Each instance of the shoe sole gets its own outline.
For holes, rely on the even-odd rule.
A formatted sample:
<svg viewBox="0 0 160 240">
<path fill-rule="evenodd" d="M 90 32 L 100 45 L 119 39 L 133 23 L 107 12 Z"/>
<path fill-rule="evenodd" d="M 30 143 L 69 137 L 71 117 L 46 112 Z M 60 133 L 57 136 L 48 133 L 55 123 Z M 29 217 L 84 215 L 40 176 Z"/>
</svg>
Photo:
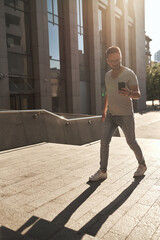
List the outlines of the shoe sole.
<svg viewBox="0 0 160 240">
<path fill-rule="evenodd" d="M 145 176 L 144 175 L 147 170 L 148 169 L 146 169 L 143 174 L 139 175 L 135 175 L 132 177 L 136 177 L 134 178 L 139 177 Z"/>
<path fill-rule="evenodd" d="M 89 178 L 89 181 L 94 182 L 101 180 L 104 180 L 108 178 L 106 177 L 102 177 L 104 178 L 94 179 Z"/>
</svg>

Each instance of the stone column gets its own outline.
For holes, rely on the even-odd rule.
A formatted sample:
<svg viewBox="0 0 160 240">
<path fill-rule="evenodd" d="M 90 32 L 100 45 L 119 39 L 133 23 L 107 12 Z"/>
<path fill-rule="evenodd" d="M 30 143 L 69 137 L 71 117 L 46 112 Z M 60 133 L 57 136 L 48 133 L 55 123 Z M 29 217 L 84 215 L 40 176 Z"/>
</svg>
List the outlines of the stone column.
<svg viewBox="0 0 160 240">
<path fill-rule="evenodd" d="M 115 20 L 115 5 L 114 1 L 110 1 L 110 25 L 111 33 L 110 31 L 111 39 L 111 45 L 115 45 L 116 43 L 116 28 L 115 23 L 116 25 Z"/>
<path fill-rule="evenodd" d="M 0 1 L 0 73 L 8 74 L 8 62 L 7 53 L 6 36 L 6 31 L 5 18 L 5 14 L 4 5 L 3 1 Z M 9 81 L 7 77 L 0 79 L 0 109 L 10 109 L 10 103 L 9 86 Z"/>
<path fill-rule="evenodd" d="M 89 63 L 90 77 L 90 81 L 91 107 L 91 114 L 95 114 L 97 115 L 101 114 L 101 81 L 100 62 L 100 42 L 99 35 L 98 16 L 98 1 L 94 1 L 90 0 L 88 2 L 89 5 L 88 10 L 89 8 L 88 15 L 88 32 L 89 52 Z"/>
<path fill-rule="evenodd" d="M 124 36 L 124 45 L 123 43 L 124 50 L 123 48 L 124 52 L 123 56 L 124 64 L 127 67 L 129 67 L 129 41 L 128 37 L 129 39 L 128 33 L 129 35 L 128 30 L 128 16 L 127 5 L 124 1 L 123 7 L 124 6 L 123 12 L 123 16 L 124 32 L 123 30 Z"/>
<path fill-rule="evenodd" d="M 67 111 L 70 113 L 80 113 L 80 87 L 79 68 L 79 63 L 78 46 L 78 42 L 77 21 L 77 1 L 75 0 L 69 1 L 71 0 L 65 0 L 64 3 L 64 18 L 65 48 L 66 73 L 66 85 L 67 99 Z"/>
<path fill-rule="evenodd" d="M 146 73 L 145 54 L 145 28 L 144 9 L 144 0 L 138 1 L 140 0 L 136 0 L 132 3 L 134 4 L 135 14 L 135 27 L 136 45 L 136 49 L 135 53 L 136 59 L 136 73 L 139 80 L 139 82 L 141 93 L 141 98 L 137 102 L 136 111 L 138 111 L 142 110 L 146 108 Z"/>
<path fill-rule="evenodd" d="M 50 111 L 52 110 L 51 95 L 51 89 L 49 67 L 49 50 L 48 31 L 48 27 L 47 6 L 47 1 L 41 0 L 34 0 L 36 1 L 31 1 L 31 24 L 32 46 L 33 68 L 33 69 L 35 85 L 35 107 L 38 108 L 46 109 Z"/>
</svg>

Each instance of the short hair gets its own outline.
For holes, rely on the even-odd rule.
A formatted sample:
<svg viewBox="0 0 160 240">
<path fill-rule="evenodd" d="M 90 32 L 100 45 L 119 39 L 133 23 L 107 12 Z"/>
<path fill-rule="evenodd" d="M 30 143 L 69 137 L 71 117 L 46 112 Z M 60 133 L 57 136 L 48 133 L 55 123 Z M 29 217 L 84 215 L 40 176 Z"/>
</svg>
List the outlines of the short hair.
<svg viewBox="0 0 160 240">
<path fill-rule="evenodd" d="M 109 47 L 106 51 L 106 57 L 107 59 L 109 55 L 115 53 L 119 53 L 121 57 L 121 54 L 122 56 L 120 48 L 116 46 L 113 46 Z"/>
</svg>

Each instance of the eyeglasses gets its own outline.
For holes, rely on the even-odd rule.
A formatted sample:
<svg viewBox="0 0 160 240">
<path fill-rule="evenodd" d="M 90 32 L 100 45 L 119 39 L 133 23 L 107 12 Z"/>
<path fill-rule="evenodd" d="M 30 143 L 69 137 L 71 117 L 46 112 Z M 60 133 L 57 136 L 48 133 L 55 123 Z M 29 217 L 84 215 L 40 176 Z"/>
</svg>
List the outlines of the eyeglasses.
<svg viewBox="0 0 160 240">
<path fill-rule="evenodd" d="M 120 61 L 120 59 L 112 60 L 105 59 L 108 60 L 109 63 L 111 64 L 115 63 L 119 63 Z"/>
</svg>

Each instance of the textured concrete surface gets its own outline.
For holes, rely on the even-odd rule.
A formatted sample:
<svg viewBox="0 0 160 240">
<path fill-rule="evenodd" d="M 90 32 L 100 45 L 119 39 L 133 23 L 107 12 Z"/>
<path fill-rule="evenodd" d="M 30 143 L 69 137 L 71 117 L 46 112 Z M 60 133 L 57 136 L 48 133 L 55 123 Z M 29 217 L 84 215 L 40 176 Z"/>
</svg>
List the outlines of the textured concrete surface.
<svg viewBox="0 0 160 240">
<path fill-rule="evenodd" d="M 137 137 L 144 138 L 156 139 L 160 139 L 160 109 L 156 110 L 158 111 L 144 112 L 140 114 L 135 114 L 136 132 Z"/>
<path fill-rule="evenodd" d="M 139 138 L 160 139 L 160 109 L 156 109 L 158 110 L 146 111 L 145 111 L 141 113 L 136 113 L 135 116 L 136 134 L 137 137 Z M 123 136 L 124 136 L 121 130 L 122 129 L 118 129 L 120 130 L 120 135 Z"/>
<path fill-rule="evenodd" d="M 0 240 L 73 240 L 88 240 L 93 239 L 126 240 L 160 240 L 160 139 L 151 139 L 139 138 L 137 139 L 143 151 L 147 163 L 148 169 L 144 177 L 135 179 L 133 178 L 133 174 L 137 167 L 137 162 L 132 151 L 129 148 L 124 138 L 114 137 L 111 142 L 108 175 L 108 179 L 102 182 L 92 183 L 88 183 L 88 177 L 98 169 L 99 165 L 99 149 L 100 145 L 99 141 L 94 143 L 81 146 L 68 145 L 48 143 L 43 143 L 22 148 L 0 152 Z"/>
</svg>

